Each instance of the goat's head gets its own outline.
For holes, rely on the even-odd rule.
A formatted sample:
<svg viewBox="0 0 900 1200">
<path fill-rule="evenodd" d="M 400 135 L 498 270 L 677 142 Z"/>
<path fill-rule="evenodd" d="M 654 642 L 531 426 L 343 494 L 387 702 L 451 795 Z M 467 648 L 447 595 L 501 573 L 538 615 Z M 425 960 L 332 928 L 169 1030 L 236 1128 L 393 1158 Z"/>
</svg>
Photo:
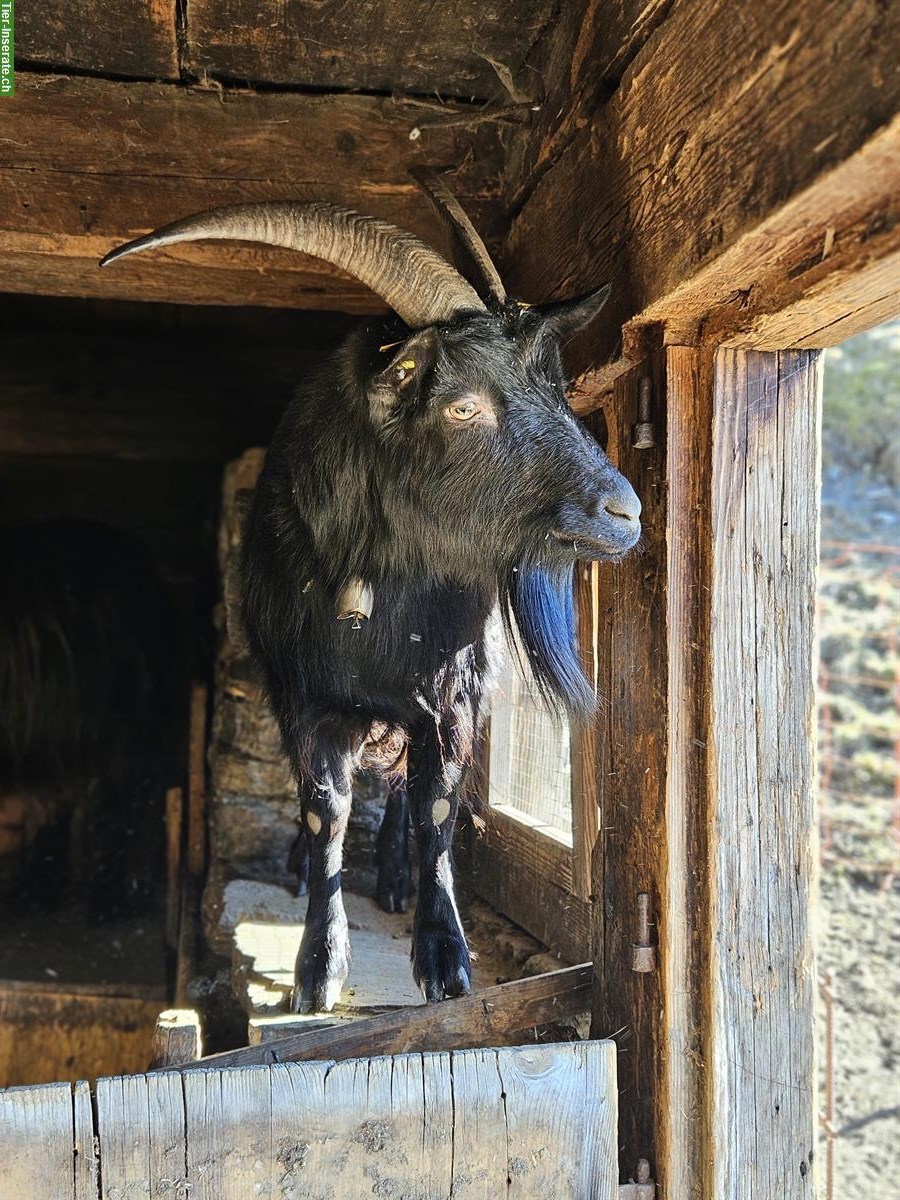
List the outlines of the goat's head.
<svg viewBox="0 0 900 1200">
<path fill-rule="evenodd" d="M 479 236 L 438 179 L 433 176 L 421 179 L 475 262 L 485 298 L 437 253 L 414 236 L 384 222 L 326 204 L 265 203 L 220 209 L 178 221 L 112 252 L 104 261 L 154 246 L 208 238 L 244 240 L 291 247 L 328 260 L 354 274 L 388 303 L 401 321 L 360 331 L 354 344 L 352 377 L 341 384 L 345 399 L 366 423 L 373 448 L 371 471 L 376 472 L 381 541 L 387 528 L 401 545 L 380 550 L 381 561 L 395 559 L 466 579 L 494 577 L 519 626 L 540 679 L 542 667 L 531 651 L 557 606 L 562 623 L 572 627 L 570 571 L 575 559 L 617 559 L 634 546 L 640 534 L 638 497 L 568 408 L 560 346 L 595 317 L 607 297 L 606 287 L 573 301 L 532 307 L 509 300 Z M 551 678 L 551 691 L 566 692 Z"/>
<path fill-rule="evenodd" d="M 569 409 L 559 343 L 587 323 L 602 307 L 607 288 L 573 302 L 540 308 L 507 303 L 496 311 L 464 312 L 453 320 L 412 334 L 384 353 L 373 346 L 365 389 L 370 417 L 379 441 L 391 450 L 391 497 L 381 488 L 382 501 L 397 504 L 395 526 L 419 531 L 440 558 L 475 574 L 486 571 L 501 576 L 526 562 L 550 568 L 570 565 L 575 559 L 616 559 L 633 547 L 640 532 L 638 497 Z"/>
</svg>

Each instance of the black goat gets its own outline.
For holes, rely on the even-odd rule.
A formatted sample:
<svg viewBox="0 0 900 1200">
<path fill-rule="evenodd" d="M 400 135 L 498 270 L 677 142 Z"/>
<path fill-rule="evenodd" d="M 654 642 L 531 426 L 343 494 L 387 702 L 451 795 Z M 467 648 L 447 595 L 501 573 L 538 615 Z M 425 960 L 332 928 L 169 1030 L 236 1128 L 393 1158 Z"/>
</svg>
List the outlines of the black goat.
<svg viewBox="0 0 900 1200">
<path fill-rule="evenodd" d="M 310 850 L 308 920 L 297 960 L 294 1010 L 331 1009 L 349 970 L 349 943 L 341 892 L 342 842 L 350 808 L 352 775 L 376 744 L 393 746 L 391 770 L 405 752 L 408 799 L 419 847 L 420 875 L 412 948 L 414 975 L 429 1001 L 470 990 L 470 959 L 454 896 L 451 843 L 460 790 L 483 721 L 501 652 L 503 622 L 516 628 L 543 693 L 578 715 L 590 710 L 594 698 L 578 664 L 571 577 L 575 559 L 619 558 L 638 538 L 640 501 L 569 410 L 559 345 L 597 315 L 608 289 L 572 301 L 534 308 L 509 301 L 480 241 L 459 211 L 451 214 L 484 273 L 488 303 L 432 249 L 396 227 L 330 205 L 240 205 L 178 221 L 107 256 L 183 240 L 231 238 L 295 247 L 345 267 L 383 297 L 401 320 L 365 322 L 318 372 L 302 382 L 272 441 L 249 514 L 243 552 L 243 615 L 251 645 L 262 668 L 296 777 Z M 407 796 L 395 787 L 387 819 L 402 828 Z"/>
</svg>

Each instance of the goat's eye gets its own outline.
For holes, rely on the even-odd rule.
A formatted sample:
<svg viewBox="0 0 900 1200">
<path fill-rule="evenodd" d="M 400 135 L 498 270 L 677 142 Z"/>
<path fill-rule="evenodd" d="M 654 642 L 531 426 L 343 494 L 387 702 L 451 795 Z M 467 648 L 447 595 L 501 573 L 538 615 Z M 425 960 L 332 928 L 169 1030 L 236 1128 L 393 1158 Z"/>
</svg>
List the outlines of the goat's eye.
<svg viewBox="0 0 900 1200">
<path fill-rule="evenodd" d="M 479 412 L 479 406 L 473 401 L 462 401 L 448 406 L 446 411 L 450 417 L 457 420 L 466 421 L 474 417 Z"/>
</svg>

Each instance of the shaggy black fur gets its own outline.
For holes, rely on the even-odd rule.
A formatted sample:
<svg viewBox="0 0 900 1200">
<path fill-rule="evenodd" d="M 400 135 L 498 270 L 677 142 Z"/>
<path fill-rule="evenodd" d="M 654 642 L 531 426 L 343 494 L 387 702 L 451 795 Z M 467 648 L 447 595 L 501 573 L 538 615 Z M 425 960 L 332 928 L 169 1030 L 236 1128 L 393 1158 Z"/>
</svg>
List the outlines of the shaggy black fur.
<svg viewBox="0 0 900 1200">
<path fill-rule="evenodd" d="M 294 1008 L 331 1008 L 349 967 L 347 932 L 340 892 L 341 844 L 349 810 L 351 780 L 374 725 L 385 723 L 406 744 L 409 807 L 420 850 L 420 878 L 413 941 L 414 973 L 428 1000 L 457 995 L 470 989 L 469 956 L 454 900 L 450 854 L 458 797 L 501 657 L 502 621 L 517 628 L 531 667 L 545 695 L 577 716 L 589 711 L 594 698 L 578 664 L 571 575 L 575 558 L 616 558 L 631 549 L 639 534 L 637 497 L 568 408 L 559 343 L 593 317 L 606 297 L 603 292 L 543 310 L 508 304 L 501 312 L 465 314 L 451 323 L 413 333 L 395 324 L 364 324 L 297 393 L 272 442 L 248 518 L 243 554 L 243 615 L 252 647 L 262 667 L 298 783 L 309 851 L 310 913 L 298 958 Z M 374 588 L 374 613 L 360 628 L 336 619 L 336 597 L 343 585 L 358 577 Z M 392 893 L 386 876 L 378 882 L 384 906 L 404 910 L 406 883 Z M 397 842 L 397 812 L 383 843 Z"/>
</svg>

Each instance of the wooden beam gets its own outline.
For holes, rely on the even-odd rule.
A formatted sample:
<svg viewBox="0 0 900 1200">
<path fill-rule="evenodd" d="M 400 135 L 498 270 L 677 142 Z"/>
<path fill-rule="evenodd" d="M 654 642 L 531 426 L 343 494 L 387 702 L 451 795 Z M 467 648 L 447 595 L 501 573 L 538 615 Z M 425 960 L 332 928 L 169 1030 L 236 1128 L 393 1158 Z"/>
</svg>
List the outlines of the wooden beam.
<svg viewBox="0 0 900 1200">
<path fill-rule="evenodd" d="M 437 1005 L 422 1005 L 361 1020 L 276 1039 L 261 1044 L 224 1052 L 181 1066 L 182 1071 L 227 1066 L 325 1059 L 340 1060 L 361 1056 L 386 1055 L 429 1050 L 449 1050 L 499 1044 L 513 1034 L 531 1026 L 558 1022 L 585 1012 L 590 1006 L 591 964 L 582 965 L 492 987 L 474 995 L 449 1000 Z"/>
<path fill-rule="evenodd" d="M 521 0 L 513 7 L 504 0 L 458 0 L 454 5 L 434 5 L 425 0 L 359 0 L 351 5 L 323 5 L 317 0 L 297 0 L 275 20 L 265 0 L 191 0 L 186 23 L 187 63 L 192 70 L 222 78 L 289 84 L 300 83 L 307 87 L 414 93 L 472 98 L 530 98 L 538 82 L 533 73 L 523 71 L 524 58 L 554 12 L 551 0 Z"/>
<path fill-rule="evenodd" d="M 8 291 L 178 301 L 188 303 L 326 308 L 365 313 L 384 311 L 383 303 L 342 272 L 309 257 L 281 249 L 231 244 L 184 245 L 99 270 L 96 261 L 110 247 L 177 216 L 221 203 L 283 198 L 331 200 L 382 216 L 447 248 L 446 234 L 407 172 L 415 163 L 457 166 L 453 187 L 487 239 L 496 242 L 502 222 L 498 198 L 502 152 L 497 127 L 491 122 L 459 123 L 460 113 L 450 104 L 426 123 L 421 107 L 410 102 L 369 97 L 230 92 L 221 97 L 207 89 L 20 73 L 16 77 L 15 138 L 0 142 L 0 241 L 4 254 L 3 289 Z"/>
<path fill-rule="evenodd" d="M 102 993 L 64 985 L 51 990 L 40 983 L 8 985 L 0 982 L 0 1089 L 26 1084 L 90 1078 L 103 1074 L 144 1070 L 152 1034 L 161 1001 Z"/>
<path fill-rule="evenodd" d="M 631 63 L 606 104 L 577 94 L 567 112 L 570 135 L 515 219 L 506 254 L 512 290 L 530 301 L 576 292 L 606 279 L 614 283 L 613 299 L 602 316 L 603 337 L 595 330 L 575 347 L 577 364 L 596 362 L 615 349 L 621 324 L 631 320 L 672 322 L 704 319 L 717 305 L 729 305 L 733 324 L 750 324 L 757 311 L 770 311 L 772 280 L 780 284 L 774 307 L 783 307 L 792 288 L 797 299 L 818 275 L 820 262 L 848 247 L 847 268 L 893 253 L 900 243 L 897 109 L 900 104 L 900 10 L 863 0 L 752 0 L 737 11 L 727 0 L 675 4 Z"/>
<path fill-rule="evenodd" d="M 93 4 L 88 0 L 72 0 L 64 5 L 22 5 L 16 15 L 15 47 L 17 63 L 38 64 L 133 77 L 178 79 L 177 0 L 119 0 Z"/>
<path fill-rule="evenodd" d="M 169 949 L 174 951 L 177 945 L 180 920 L 180 908 L 183 824 L 183 790 L 179 787 L 167 789 L 165 799 L 166 851 L 166 919 L 165 928 L 166 944 Z"/>
</svg>

